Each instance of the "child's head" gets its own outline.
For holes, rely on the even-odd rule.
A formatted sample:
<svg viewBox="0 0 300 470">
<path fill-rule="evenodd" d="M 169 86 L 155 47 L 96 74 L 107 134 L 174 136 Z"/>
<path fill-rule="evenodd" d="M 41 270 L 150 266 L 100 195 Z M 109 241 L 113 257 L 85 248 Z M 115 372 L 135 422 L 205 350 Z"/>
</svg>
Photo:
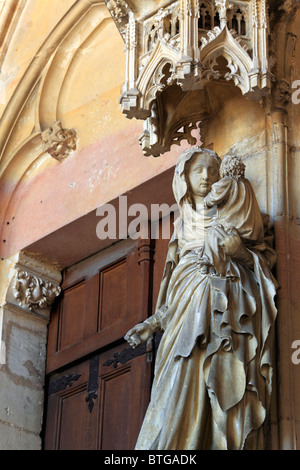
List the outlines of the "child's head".
<svg viewBox="0 0 300 470">
<path fill-rule="evenodd" d="M 220 166 L 220 177 L 223 178 L 224 176 L 228 176 L 237 179 L 245 176 L 245 168 L 246 168 L 240 157 L 231 155 L 228 155 L 224 157 Z"/>
</svg>

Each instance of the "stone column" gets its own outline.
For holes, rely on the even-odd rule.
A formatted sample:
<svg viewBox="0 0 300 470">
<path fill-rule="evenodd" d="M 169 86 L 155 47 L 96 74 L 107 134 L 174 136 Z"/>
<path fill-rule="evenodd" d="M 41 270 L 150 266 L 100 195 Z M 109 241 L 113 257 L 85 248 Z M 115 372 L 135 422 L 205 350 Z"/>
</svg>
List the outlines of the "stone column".
<svg viewBox="0 0 300 470">
<path fill-rule="evenodd" d="M 278 446 L 280 450 L 296 450 L 295 415 L 294 403 L 295 404 L 292 364 L 291 359 L 292 329 L 292 312 L 290 282 L 290 225 L 288 168 L 289 160 L 288 130 L 287 121 L 288 117 L 287 108 L 290 99 L 285 80 L 279 80 L 274 88 L 271 107 L 267 117 L 268 177 L 268 210 L 272 218 L 274 229 L 276 251 L 277 255 L 276 276 L 280 286 L 276 300 L 278 311 L 276 323 L 277 335 L 277 386 L 278 408 L 278 435 L 279 441 Z"/>
<path fill-rule="evenodd" d="M 52 265 L 46 261 L 25 253 L 21 252 L 12 258 L 1 261 L 0 272 L 1 280 L 0 303 L 0 401 L 1 405 L 0 412 L 0 450 L 41 450 L 41 434 L 43 416 L 47 331 L 47 326 L 50 319 L 51 306 L 55 298 L 60 292 L 61 273 L 58 267 Z"/>
</svg>

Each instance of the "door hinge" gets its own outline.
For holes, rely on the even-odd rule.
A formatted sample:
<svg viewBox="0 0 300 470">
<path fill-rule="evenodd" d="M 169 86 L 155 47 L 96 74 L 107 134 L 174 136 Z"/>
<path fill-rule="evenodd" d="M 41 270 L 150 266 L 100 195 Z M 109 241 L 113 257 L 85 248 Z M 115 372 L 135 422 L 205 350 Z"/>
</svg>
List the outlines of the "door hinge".
<svg viewBox="0 0 300 470">
<path fill-rule="evenodd" d="M 64 390 L 68 387 L 66 386 L 72 387 L 73 383 L 78 380 L 81 376 L 81 374 L 75 374 L 71 373 L 71 374 L 61 377 L 49 383 L 48 390 L 48 395 L 51 395 Z"/>
<path fill-rule="evenodd" d="M 89 370 L 88 388 L 87 391 L 88 393 L 86 397 L 86 402 L 88 403 L 88 407 L 90 412 L 91 413 L 94 407 L 94 400 L 97 399 L 98 395 L 98 381 L 99 359 L 99 355 L 95 355 L 97 356 L 94 356 L 90 359 Z"/>
<path fill-rule="evenodd" d="M 119 353 L 115 353 L 112 358 L 108 359 L 103 365 L 108 367 L 112 365 L 115 369 L 119 364 L 124 364 L 130 360 L 145 354 L 147 355 L 146 358 L 147 362 L 152 362 L 154 354 L 158 347 L 161 339 L 162 334 L 155 334 L 146 342 L 134 349 L 130 347 L 123 350 Z"/>
</svg>

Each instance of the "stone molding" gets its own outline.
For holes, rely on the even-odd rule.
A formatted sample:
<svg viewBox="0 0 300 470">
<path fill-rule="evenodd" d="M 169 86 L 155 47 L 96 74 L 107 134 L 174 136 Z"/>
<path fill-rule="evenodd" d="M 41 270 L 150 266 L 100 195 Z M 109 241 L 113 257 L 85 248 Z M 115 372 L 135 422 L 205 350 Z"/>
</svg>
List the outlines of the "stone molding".
<svg viewBox="0 0 300 470">
<path fill-rule="evenodd" d="M 53 30 L 41 47 L 27 69 L 20 84 L 16 89 L 5 109 L 2 117 L 0 121 L 0 133 L 3 137 L 0 143 L 0 161 L 3 155 L 17 119 L 20 115 L 38 80 L 41 77 L 51 58 L 49 51 L 55 52 L 63 40 L 77 23 L 79 23 L 92 8 L 97 5 L 105 5 L 104 0 L 81 0 L 74 3 L 68 12 Z"/>
<path fill-rule="evenodd" d="M 10 0 L 9 2 L 5 2 L 0 8 L 0 42 L 1 46 L 0 51 L 0 70 L 1 70 L 9 45 L 10 41 L 12 38 L 20 17 L 26 4 L 26 0 Z"/>
</svg>

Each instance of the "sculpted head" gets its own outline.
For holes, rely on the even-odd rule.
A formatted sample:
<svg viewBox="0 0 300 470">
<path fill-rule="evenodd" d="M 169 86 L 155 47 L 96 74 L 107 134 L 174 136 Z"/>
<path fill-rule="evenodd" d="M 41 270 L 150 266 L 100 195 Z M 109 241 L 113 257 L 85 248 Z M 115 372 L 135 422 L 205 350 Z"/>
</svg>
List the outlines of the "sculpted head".
<svg viewBox="0 0 300 470">
<path fill-rule="evenodd" d="M 235 179 L 244 178 L 245 176 L 245 165 L 242 160 L 239 156 L 232 155 L 228 155 L 224 157 L 220 167 L 220 177 L 222 178 L 226 176 L 228 176 Z"/>
<path fill-rule="evenodd" d="M 211 189 L 212 184 L 219 180 L 219 170 L 221 161 L 215 152 L 209 151 L 202 151 L 198 152 L 193 155 L 191 159 L 187 162 L 185 170 L 187 184 L 188 186 L 188 193 L 194 204 L 196 204 L 202 200 L 208 193 Z"/>
<path fill-rule="evenodd" d="M 194 207 L 205 197 L 210 190 L 213 183 L 219 180 L 219 169 L 221 162 L 221 160 L 215 152 L 211 150 L 203 148 L 199 146 L 194 146 L 183 151 L 178 159 L 175 170 L 173 181 L 173 192 L 177 203 L 181 208 L 185 202 L 186 202 Z"/>
</svg>

